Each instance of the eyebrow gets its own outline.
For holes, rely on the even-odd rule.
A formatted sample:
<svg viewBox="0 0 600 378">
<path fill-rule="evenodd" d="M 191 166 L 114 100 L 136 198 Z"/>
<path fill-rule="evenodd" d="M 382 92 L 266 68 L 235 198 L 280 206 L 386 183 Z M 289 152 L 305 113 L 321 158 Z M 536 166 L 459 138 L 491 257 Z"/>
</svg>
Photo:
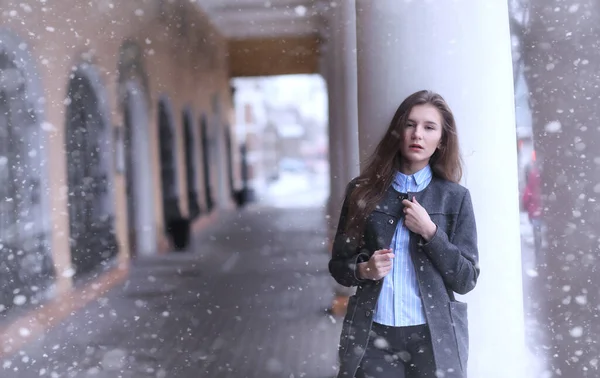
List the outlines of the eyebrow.
<svg viewBox="0 0 600 378">
<path fill-rule="evenodd" d="M 425 124 L 437 126 L 439 126 L 436 122 L 432 121 L 425 121 Z M 407 123 L 418 123 L 414 120 L 409 118 L 407 121 Z"/>
</svg>

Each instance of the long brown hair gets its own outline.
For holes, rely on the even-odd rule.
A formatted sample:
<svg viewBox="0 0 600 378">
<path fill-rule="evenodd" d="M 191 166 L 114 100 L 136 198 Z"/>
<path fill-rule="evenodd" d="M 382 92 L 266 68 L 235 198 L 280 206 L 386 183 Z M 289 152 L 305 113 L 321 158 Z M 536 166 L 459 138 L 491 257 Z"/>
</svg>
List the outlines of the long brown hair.
<svg viewBox="0 0 600 378">
<path fill-rule="evenodd" d="M 402 158 L 400 147 L 404 141 L 404 129 L 413 106 L 430 104 L 439 110 L 442 120 L 442 136 L 440 146 L 431 157 L 429 162 L 434 176 L 454 182 L 459 182 L 462 175 L 462 167 L 455 121 L 453 114 L 446 102 L 440 95 L 431 91 L 423 90 L 408 96 L 399 106 L 386 132 L 373 153 L 366 162 L 366 167 L 358 178 L 356 187 L 351 194 L 349 205 L 348 221 L 345 228 L 348 235 L 358 238 L 362 233 L 367 217 L 375 208 L 391 184 L 396 172 L 401 168 Z"/>
</svg>

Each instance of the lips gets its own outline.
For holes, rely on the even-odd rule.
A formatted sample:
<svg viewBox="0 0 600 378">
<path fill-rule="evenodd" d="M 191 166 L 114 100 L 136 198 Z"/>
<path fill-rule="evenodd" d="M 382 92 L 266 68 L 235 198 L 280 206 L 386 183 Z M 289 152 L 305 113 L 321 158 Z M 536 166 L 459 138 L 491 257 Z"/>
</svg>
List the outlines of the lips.
<svg viewBox="0 0 600 378">
<path fill-rule="evenodd" d="M 418 144 L 413 144 L 409 145 L 410 150 L 411 149 L 416 149 L 421 150 L 425 149 L 420 145 Z"/>
</svg>

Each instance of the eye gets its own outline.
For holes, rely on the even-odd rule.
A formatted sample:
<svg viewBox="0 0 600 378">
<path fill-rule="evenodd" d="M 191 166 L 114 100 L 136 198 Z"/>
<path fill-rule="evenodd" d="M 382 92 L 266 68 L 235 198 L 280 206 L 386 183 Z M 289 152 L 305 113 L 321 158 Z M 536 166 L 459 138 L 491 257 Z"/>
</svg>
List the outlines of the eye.
<svg viewBox="0 0 600 378">
<path fill-rule="evenodd" d="M 416 126 L 412 123 L 407 123 L 405 126 L 407 128 Z"/>
</svg>

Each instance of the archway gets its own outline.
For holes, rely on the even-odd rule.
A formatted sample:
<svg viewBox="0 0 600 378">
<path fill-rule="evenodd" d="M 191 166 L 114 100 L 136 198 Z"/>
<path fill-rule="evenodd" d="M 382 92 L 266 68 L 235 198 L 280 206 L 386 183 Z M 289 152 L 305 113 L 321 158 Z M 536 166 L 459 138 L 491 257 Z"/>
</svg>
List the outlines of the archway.
<svg viewBox="0 0 600 378">
<path fill-rule="evenodd" d="M 68 86 L 68 104 L 66 114 L 65 144 L 67 157 L 68 202 L 71 246 L 71 259 L 77 276 L 96 269 L 105 261 L 115 256 L 118 250 L 114 229 L 112 186 L 112 178 L 111 129 L 108 120 L 104 94 L 95 70 L 90 65 L 82 65 L 73 74 Z"/>
</svg>

